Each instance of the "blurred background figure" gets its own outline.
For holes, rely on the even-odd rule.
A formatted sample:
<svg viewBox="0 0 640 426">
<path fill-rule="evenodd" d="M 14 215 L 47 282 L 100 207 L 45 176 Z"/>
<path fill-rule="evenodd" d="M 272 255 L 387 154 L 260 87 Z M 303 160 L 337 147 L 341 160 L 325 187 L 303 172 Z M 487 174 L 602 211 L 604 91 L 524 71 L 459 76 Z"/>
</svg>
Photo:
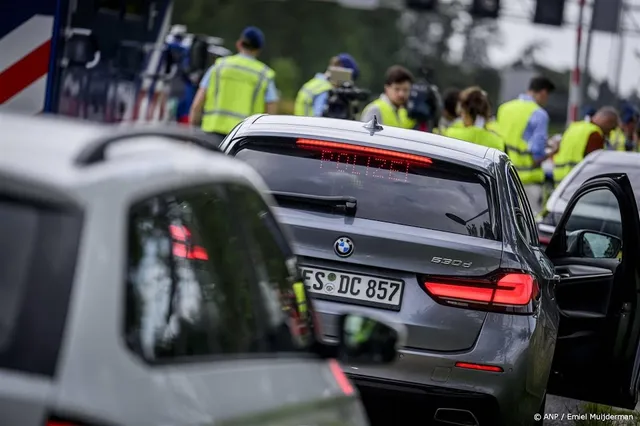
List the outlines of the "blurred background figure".
<svg viewBox="0 0 640 426">
<path fill-rule="evenodd" d="M 337 68 L 342 68 L 351 71 L 351 80 L 355 83 L 359 76 L 359 69 L 357 63 L 353 57 L 347 53 L 342 53 L 330 59 L 327 69 L 324 73 L 318 73 L 310 80 L 304 84 L 297 94 L 294 107 L 294 114 L 301 116 L 313 116 L 320 117 L 324 114 L 329 96 L 329 92 L 338 86 L 339 82 L 332 78 L 332 72 Z"/>
<path fill-rule="evenodd" d="M 221 58 L 208 70 L 201 81 L 190 111 L 189 120 L 192 125 L 201 125 L 202 130 L 210 134 L 220 143 L 228 133 L 240 122 L 245 118 L 253 114 L 262 113 L 277 114 L 278 95 L 274 80 L 275 72 L 269 67 L 257 59 L 265 43 L 265 36 L 259 28 L 251 26 L 243 30 L 236 44 L 238 53 L 232 56 Z"/>
<path fill-rule="evenodd" d="M 607 148 L 612 150 L 621 151 L 635 151 L 635 146 L 633 137 L 638 121 L 638 110 L 632 105 L 626 102 L 624 102 L 620 110 L 620 121 L 619 126 L 612 131 L 608 139 Z"/>
<path fill-rule="evenodd" d="M 456 88 L 449 88 L 443 92 L 443 105 L 442 114 L 438 126 L 434 131 L 434 133 L 443 134 L 446 129 L 452 126 L 461 126 L 462 122 L 459 118 L 457 109 L 458 103 L 458 99 L 460 95 L 460 90 Z"/>
<path fill-rule="evenodd" d="M 361 116 L 361 121 L 366 122 L 371 121 L 375 115 L 379 123 L 396 127 L 411 129 L 416 125 L 415 121 L 409 118 L 406 106 L 414 79 L 412 73 L 404 67 L 399 65 L 394 65 L 387 70 L 384 87 L 384 93 L 377 99 L 365 107 Z"/>
<path fill-rule="evenodd" d="M 506 145 L 504 140 L 496 133 L 486 128 L 486 126 L 491 116 L 491 109 L 487 94 L 479 87 L 475 86 L 466 89 L 459 94 L 459 100 L 457 110 L 460 116 L 461 125 L 451 126 L 444 131 L 444 135 L 453 138 L 500 150 L 506 153 Z"/>
<path fill-rule="evenodd" d="M 501 105 L 498 109 L 496 120 L 496 129 L 507 143 L 509 154 L 523 184 L 533 211 L 534 215 L 540 211 L 542 203 L 542 185 L 545 178 L 541 163 L 551 155 L 546 152 L 549 122 L 549 115 L 544 108 L 548 102 L 550 93 L 555 90 L 555 84 L 545 76 L 536 76 L 530 80 L 528 90 L 517 98 Z"/>
<path fill-rule="evenodd" d="M 596 150 L 605 148 L 605 140 L 618 125 L 619 117 L 615 108 L 608 106 L 599 109 L 590 121 L 577 121 L 572 123 L 563 134 L 558 153 L 554 156 L 554 169 L 553 176 L 555 185 L 559 184 L 564 177 L 568 175 L 570 171 L 590 153 Z"/>
<path fill-rule="evenodd" d="M 582 116 L 585 121 L 590 121 L 593 116 L 597 111 L 597 109 L 591 105 L 587 105 L 582 108 Z"/>
</svg>

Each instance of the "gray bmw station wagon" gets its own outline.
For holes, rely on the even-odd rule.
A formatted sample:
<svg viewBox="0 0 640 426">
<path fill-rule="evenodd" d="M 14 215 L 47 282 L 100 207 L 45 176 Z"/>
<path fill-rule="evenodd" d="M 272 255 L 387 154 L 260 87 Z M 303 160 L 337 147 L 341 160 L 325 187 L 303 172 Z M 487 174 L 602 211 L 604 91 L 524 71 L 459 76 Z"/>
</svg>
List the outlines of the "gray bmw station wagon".
<svg viewBox="0 0 640 426">
<path fill-rule="evenodd" d="M 517 172 L 506 155 L 496 150 L 428 133 L 352 121 L 323 118 L 260 115 L 247 118 L 230 133 L 220 148 L 259 171 L 279 205 L 275 210 L 277 218 L 290 229 L 305 281 L 316 302 L 327 341 L 339 336 L 334 320 L 348 308 L 363 313 L 384 312 L 408 327 L 408 338 L 396 363 L 384 367 L 344 363 L 344 369 L 360 389 L 373 421 L 384 414 L 394 423 L 415 422 L 417 412 L 425 422 L 465 425 L 531 425 L 536 413 L 543 413 L 546 392 L 623 407 L 635 407 L 638 386 L 640 318 L 640 220 L 629 181 L 624 173 L 595 176 L 585 182 L 571 197 L 545 252 L 540 246 L 534 218 Z M 594 196 L 621 215 L 622 237 L 580 228 L 575 219 Z M 383 394 L 385 399 L 371 398 Z"/>
</svg>

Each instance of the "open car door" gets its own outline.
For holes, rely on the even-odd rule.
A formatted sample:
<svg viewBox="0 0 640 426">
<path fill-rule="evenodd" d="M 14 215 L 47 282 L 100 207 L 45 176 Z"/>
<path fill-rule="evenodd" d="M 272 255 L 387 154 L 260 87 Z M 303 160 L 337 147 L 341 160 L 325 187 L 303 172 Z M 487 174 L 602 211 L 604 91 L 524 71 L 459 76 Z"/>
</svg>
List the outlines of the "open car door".
<svg viewBox="0 0 640 426">
<path fill-rule="evenodd" d="M 584 183 L 573 195 L 546 249 L 546 254 L 555 266 L 555 298 L 560 314 L 558 334 L 548 393 L 625 408 L 635 408 L 638 390 L 640 317 L 640 218 L 631 185 L 626 175 L 621 173 L 595 176 Z M 620 222 L 620 227 L 611 228 L 611 222 Z M 593 218 L 602 218 L 600 222 Z"/>
</svg>

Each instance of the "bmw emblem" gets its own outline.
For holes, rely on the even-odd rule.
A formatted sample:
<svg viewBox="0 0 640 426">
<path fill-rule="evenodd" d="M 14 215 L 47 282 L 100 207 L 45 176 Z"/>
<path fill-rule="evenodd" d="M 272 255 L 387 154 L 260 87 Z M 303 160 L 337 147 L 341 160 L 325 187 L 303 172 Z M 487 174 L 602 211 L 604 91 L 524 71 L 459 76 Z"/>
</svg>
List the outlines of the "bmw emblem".
<svg viewBox="0 0 640 426">
<path fill-rule="evenodd" d="M 351 255 L 354 251 L 355 247 L 351 239 L 347 237 L 340 237 L 335 241 L 334 246 L 334 250 L 336 254 L 340 257 L 347 257 Z"/>
</svg>

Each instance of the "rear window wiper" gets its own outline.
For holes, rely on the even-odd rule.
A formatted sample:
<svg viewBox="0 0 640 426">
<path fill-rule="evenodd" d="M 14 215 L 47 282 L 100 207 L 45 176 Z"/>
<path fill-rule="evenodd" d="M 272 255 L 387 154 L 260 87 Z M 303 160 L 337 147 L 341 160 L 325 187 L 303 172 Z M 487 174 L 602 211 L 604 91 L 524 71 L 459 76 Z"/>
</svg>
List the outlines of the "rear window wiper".
<svg viewBox="0 0 640 426">
<path fill-rule="evenodd" d="M 352 196 L 325 196 L 288 192 L 273 191 L 269 193 L 281 204 L 300 204 L 310 206 L 316 206 L 334 209 L 335 208 L 343 210 L 346 215 L 354 215 L 357 209 L 357 199 Z"/>
</svg>

